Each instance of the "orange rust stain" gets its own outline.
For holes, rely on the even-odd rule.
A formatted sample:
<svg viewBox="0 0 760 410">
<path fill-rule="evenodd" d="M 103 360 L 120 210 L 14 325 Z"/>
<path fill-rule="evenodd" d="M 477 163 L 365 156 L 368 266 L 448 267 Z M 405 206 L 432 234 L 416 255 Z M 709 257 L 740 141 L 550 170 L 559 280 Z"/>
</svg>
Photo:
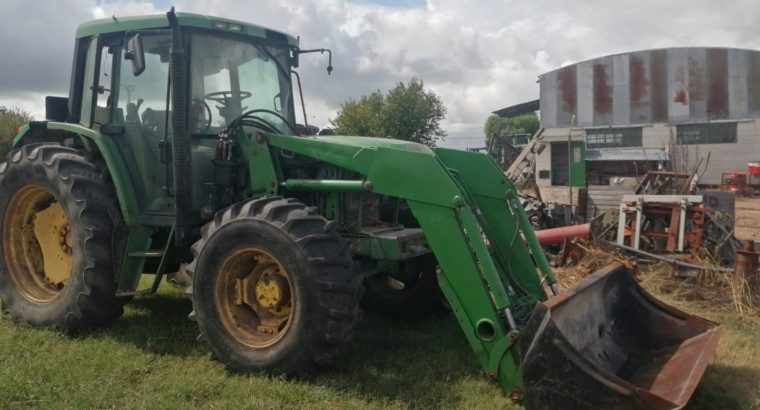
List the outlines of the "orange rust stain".
<svg viewBox="0 0 760 410">
<path fill-rule="evenodd" d="M 644 98 L 648 96 L 649 81 L 646 73 L 643 59 L 639 57 L 632 57 L 630 61 L 630 87 L 631 99 L 633 103 L 640 103 Z"/>
<path fill-rule="evenodd" d="M 576 107 L 577 85 L 576 68 L 575 64 L 561 69 L 558 73 L 558 82 L 560 93 L 560 97 L 563 103 L 563 111 L 567 113 L 575 113 Z"/>
<path fill-rule="evenodd" d="M 611 90 L 612 88 L 609 83 L 609 77 L 606 70 L 606 66 L 603 64 L 594 64 L 593 69 L 593 87 L 594 99 L 593 104 L 595 113 L 604 114 L 612 112 L 612 103 Z"/>
<path fill-rule="evenodd" d="M 697 61 L 691 60 L 689 70 L 689 92 L 692 101 L 704 101 L 706 96 L 704 68 Z"/>
<path fill-rule="evenodd" d="M 673 100 L 674 102 L 684 104 L 682 105 L 687 105 L 688 103 L 688 99 L 686 91 L 682 90 L 678 90 L 680 91 L 677 91 Z"/>
</svg>

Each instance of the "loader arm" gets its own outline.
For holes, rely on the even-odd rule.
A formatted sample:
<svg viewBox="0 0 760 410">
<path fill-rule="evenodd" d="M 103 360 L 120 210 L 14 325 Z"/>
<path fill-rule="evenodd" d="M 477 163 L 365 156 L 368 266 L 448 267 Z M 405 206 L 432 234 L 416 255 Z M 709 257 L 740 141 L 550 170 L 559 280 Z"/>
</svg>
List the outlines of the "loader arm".
<svg viewBox="0 0 760 410">
<path fill-rule="evenodd" d="M 482 368 L 515 400 L 524 397 L 527 408 L 567 408 L 674 409 L 683 407 L 695 389 L 717 345 L 721 327 L 716 323 L 679 311 L 650 297 L 622 265 L 606 267 L 559 297 L 554 276 L 512 184 L 487 155 L 440 148 L 434 150 L 418 144 L 387 139 L 352 137 L 324 137 L 302 138 L 274 134 L 251 136 L 240 134 L 239 142 L 249 156 L 268 163 L 276 171 L 251 170 L 252 191 L 275 193 L 273 187 L 298 185 L 327 189 L 357 189 L 406 199 L 439 263 L 438 282 Z M 290 157 L 298 154 L 358 173 L 362 179 L 350 181 L 320 180 L 281 180 L 276 168 L 279 156 Z M 554 297 L 547 299 L 547 289 Z"/>
<path fill-rule="evenodd" d="M 522 395 L 517 346 L 522 325 L 526 322 L 536 303 L 547 299 L 542 281 L 549 287 L 555 282 L 548 268 L 548 264 L 530 227 L 522 226 L 528 221 L 517 199 L 514 187 L 487 155 L 444 149 L 433 150 L 418 144 L 377 138 L 345 137 L 296 138 L 280 135 L 270 134 L 247 147 L 259 159 L 268 146 L 312 158 L 359 173 L 364 176 L 364 185 L 377 194 L 388 195 L 406 199 L 440 265 L 439 283 L 481 365 L 490 377 L 497 379 L 502 387 L 514 396 Z"/>
</svg>

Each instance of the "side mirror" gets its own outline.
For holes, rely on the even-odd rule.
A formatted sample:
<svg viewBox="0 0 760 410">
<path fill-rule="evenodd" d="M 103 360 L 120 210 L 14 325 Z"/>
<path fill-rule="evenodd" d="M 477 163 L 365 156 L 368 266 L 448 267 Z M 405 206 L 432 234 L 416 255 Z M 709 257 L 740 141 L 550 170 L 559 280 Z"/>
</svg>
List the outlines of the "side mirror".
<svg viewBox="0 0 760 410">
<path fill-rule="evenodd" d="M 145 69 L 145 57 L 140 33 L 135 34 L 128 40 L 126 50 L 124 54 L 124 59 L 132 61 L 132 70 L 134 76 L 139 76 Z"/>
</svg>

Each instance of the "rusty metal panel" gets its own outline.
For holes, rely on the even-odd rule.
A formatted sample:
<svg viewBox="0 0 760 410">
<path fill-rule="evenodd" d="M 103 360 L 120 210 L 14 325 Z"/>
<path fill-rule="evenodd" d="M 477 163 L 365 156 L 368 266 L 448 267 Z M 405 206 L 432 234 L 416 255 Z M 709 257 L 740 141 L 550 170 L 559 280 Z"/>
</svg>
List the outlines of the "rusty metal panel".
<svg viewBox="0 0 760 410">
<path fill-rule="evenodd" d="M 576 114 L 575 125 L 582 127 L 611 125 L 616 126 L 652 123 L 703 123 L 709 120 L 760 118 L 760 52 L 753 50 L 691 47 L 649 50 L 597 58 L 565 67 L 542 76 L 541 83 L 542 126 L 568 127 L 572 117 Z"/>
<path fill-rule="evenodd" d="M 577 65 L 571 65 L 560 69 L 557 73 L 558 98 L 557 123 L 561 125 L 569 125 L 573 116 L 576 112 L 577 102 Z"/>
<path fill-rule="evenodd" d="M 544 74 L 540 77 L 540 123 L 542 128 L 553 128 L 559 126 L 557 119 L 558 113 L 558 98 L 557 75 L 557 71 Z"/>
<path fill-rule="evenodd" d="M 760 53 L 752 52 L 748 59 L 748 74 L 747 78 L 748 96 L 748 114 L 752 117 L 757 117 L 760 113 Z"/>
<path fill-rule="evenodd" d="M 612 124 L 619 125 L 626 125 L 630 123 L 630 109 L 631 105 L 629 79 L 629 54 L 623 54 L 612 57 L 613 77 L 612 104 L 613 102 L 613 119 Z"/>
<path fill-rule="evenodd" d="M 690 111 L 689 104 L 691 100 L 690 91 L 689 54 L 689 50 L 685 48 L 676 48 L 667 50 L 667 63 L 666 67 L 667 79 L 667 88 L 668 102 L 667 107 L 668 117 L 671 122 L 685 122 L 689 120 Z"/>
<path fill-rule="evenodd" d="M 747 118 L 747 82 L 748 52 L 744 50 L 728 49 L 728 96 L 729 118 Z"/>
<path fill-rule="evenodd" d="M 689 122 L 701 122 L 707 120 L 707 104 L 709 89 L 709 80 L 707 74 L 707 64 L 706 50 L 703 48 L 690 48 L 688 51 L 688 87 L 689 91 L 688 95 L 689 117 Z"/>
<path fill-rule="evenodd" d="M 592 84 L 593 100 L 593 125 L 608 125 L 612 124 L 613 112 L 613 75 L 612 58 L 608 57 L 604 57 L 596 59 L 590 64 L 593 78 Z"/>
<path fill-rule="evenodd" d="M 667 122 L 668 118 L 668 86 L 667 65 L 667 54 L 666 50 L 652 50 L 650 53 L 650 73 L 651 107 L 651 122 Z"/>
<path fill-rule="evenodd" d="M 593 66 L 592 62 L 596 60 L 591 60 L 577 64 L 577 111 L 576 124 L 579 126 L 590 126 L 594 125 L 593 99 Z"/>
<path fill-rule="evenodd" d="M 707 93 L 707 102 L 706 106 L 707 112 L 708 119 L 724 119 L 728 118 L 729 105 L 728 102 L 728 63 L 727 50 L 723 48 L 710 48 L 705 51 L 707 64 L 706 75 L 708 84 Z"/>
<path fill-rule="evenodd" d="M 629 77 L 630 85 L 629 89 L 630 97 L 630 123 L 635 124 L 650 123 L 652 117 L 650 99 L 651 92 L 650 81 L 650 61 L 648 52 L 639 52 L 630 54 L 629 63 Z"/>
</svg>

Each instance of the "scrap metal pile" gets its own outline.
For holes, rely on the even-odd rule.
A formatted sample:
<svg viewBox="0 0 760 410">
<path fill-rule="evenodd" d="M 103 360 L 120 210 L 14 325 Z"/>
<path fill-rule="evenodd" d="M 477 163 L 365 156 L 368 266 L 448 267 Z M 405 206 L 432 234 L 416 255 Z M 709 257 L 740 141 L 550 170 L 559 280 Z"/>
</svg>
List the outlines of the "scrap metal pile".
<svg viewBox="0 0 760 410">
<path fill-rule="evenodd" d="M 743 248 L 743 243 L 733 235 L 732 212 L 728 212 L 717 205 L 710 206 L 706 200 L 706 195 L 695 193 L 694 174 L 667 172 L 650 172 L 643 179 L 633 195 L 625 195 L 621 202 L 614 225 L 614 238 L 602 237 L 597 239 L 612 240 L 618 248 L 624 249 L 630 252 L 643 251 L 648 253 L 665 254 L 674 261 L 689 262 L 702 262 L 706 259 L 725 267 L 734 266 L 736 252 Z M 613 223 L 607 218 L 607 226 L 602 225 L 602 229 L 612 230 Z"/>
<path fill-rule="evenodd" d="M 740 241 L 733 233 L 733 210 L 720 208 L 711 192 L 696 192 L 690 175 L 670 172 L 653 172 L 646 175 L 632 194 L 623 196 L 618 209 L 610 209 L 585 224 L 562 226 L 536 231 L 537 238 L 553 258 L 561 285 L 563 277 L 567 283 L 562 287 L 570 287 L 583 277 L 583 272 L 592 272 L 610 261 L 622 262 L 633 270 L 655 271 L 662 277 L 694 278 L 688 285 L 678 285 L 698 289 L 703 295 L 707 287 L 726 289 L 730 292 L 716 291 L 721 294 L 730 295 L 737 307 L 752 306 L 751 294 L 760 292 L 760 252 L 752 241 Z M 528 201 L 525 206 L 535 210 L 548 208 L 539 206 L 535 201 Z M 542 217 L 535 211 L 534 221 L 551 219 L 548 214 Z"/>
</svg>

